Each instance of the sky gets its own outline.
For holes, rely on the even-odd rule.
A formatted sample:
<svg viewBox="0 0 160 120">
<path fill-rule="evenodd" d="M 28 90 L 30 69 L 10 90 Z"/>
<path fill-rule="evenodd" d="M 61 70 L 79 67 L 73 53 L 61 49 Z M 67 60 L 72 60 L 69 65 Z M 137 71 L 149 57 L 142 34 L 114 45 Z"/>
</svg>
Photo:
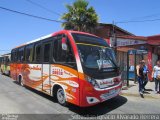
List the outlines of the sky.
<svg viewBox="0 0 160 120">
<path fill-rule="evenodd" d="M 118 26 L 138 36 L 148 36 L 160 34 L 160 0 L 88 0 L 89 6 L 93 6 L 98 14 L 100 23 L 111 23 L 115 22 L 117 26 Z M 63 29 L 61 26 L 61 23 L 52 22 L 21 15 L 10 12 L 0 9 L 0 54 L 8 53 L 13 48 L 27 42 L 35 39 Z M 62 14 L 68 11 L 65 6 L 67 4 L 71 4 L 76 0 L 29 0 L 39 4 L 54 12 L 50 12 L 37 6 L 26 0 L 0 0 L 0 7 L 4 7 L 10 9 L 26 13 L 42 17 L 56 20 L 60 20 Z M 137 21 L 152 20 L 156 20 L 158 21 L 140 22 L 126 22 L 127 21 Z M 126 23 L 120 23 L 125 21 Z M 60 14 L 58 16 L 56 13 Z"/>
</svg>

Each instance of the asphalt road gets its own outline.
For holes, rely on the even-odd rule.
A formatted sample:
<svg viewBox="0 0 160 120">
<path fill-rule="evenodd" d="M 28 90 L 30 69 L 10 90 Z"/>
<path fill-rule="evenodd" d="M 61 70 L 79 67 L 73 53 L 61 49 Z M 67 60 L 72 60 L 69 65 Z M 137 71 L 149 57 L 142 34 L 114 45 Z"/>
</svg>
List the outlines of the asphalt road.
<svg viewBox="0 0 160 120">
<path fill-rule="evenodd" d="M 109 114 L 132 114 L 136 113 L 141 114 L 159 114 L 160 112 L 160 100 L 158 99 L 144 99 L 139 97 L 131 96 L 119 96 L 105 102 L 92 107 L 84 108 L 80 108 L 71 104 L 66 107 L 60 105 L 49 96 L 29 88 L 19 86 L 17 83 L 10 78 L 6 76 L 2 75 L 0 75 L 0 114 L 4 115 L 7 114 L 20 114 L 22 118 L 23 114 L 25 114 L 23 118 L 33 120 L 38 119 L 47 119 L 45 120 L 52 118 L 59 119 L 58 117 L 60 116 L 65 119 L 68 117 L 74 118 L 70 115 L 81 115 L 85 116 L 92 115 L 97 115 L 99 116 Z M 25 115 L 27 114 L 33 114 L 31 115 Z M 1 120 L 3 118 L 1 117 L 0 117 Z"/>
</svg>

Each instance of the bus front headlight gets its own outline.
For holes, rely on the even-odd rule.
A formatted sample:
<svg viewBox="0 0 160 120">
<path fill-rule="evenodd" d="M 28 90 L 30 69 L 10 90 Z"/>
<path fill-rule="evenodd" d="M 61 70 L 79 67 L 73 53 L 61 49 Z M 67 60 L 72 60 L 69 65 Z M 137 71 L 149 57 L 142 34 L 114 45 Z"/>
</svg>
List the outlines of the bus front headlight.
<svg viewBox="0 0 160 120">
<path fill-rule="evenodd" d="M 86 80 L 96 88 L 99 88 L 99 86 L 95 79 L 88 76 L 86 76 Z"/>
</svg>

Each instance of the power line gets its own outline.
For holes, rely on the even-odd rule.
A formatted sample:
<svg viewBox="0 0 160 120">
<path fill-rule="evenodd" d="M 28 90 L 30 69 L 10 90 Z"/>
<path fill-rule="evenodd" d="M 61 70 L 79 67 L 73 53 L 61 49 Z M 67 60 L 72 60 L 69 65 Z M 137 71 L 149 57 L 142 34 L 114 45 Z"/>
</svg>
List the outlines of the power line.
<svg viewBox="0 0 160 120">
<path fill-rule="evenodd" d="M 156 13 L 158 14 L 153 14 L 140 17 L 136 17 L 135 19 L 138 19 L 136 18 L 141 19 L 145 18 L 149 18 L 153 17 L 151 18 L 156 17 L 160 15 L 160 13 Z"/>
<path fill-rule="evenodd" d="M 21 12 L 14 10 L 13 10 L 6 8 L 0 6 L 0 9 L 2 9 L 10 12 L 19 14 L 24 15 L 30 17 L 39 19 L 44 20 L 50 21 L 53 22 L 64 23 L 64 22 L 56 20 L 51 19 L 38 16 L 32 15 L 27 13 Z"/>
<path fill-rule="evenodd" d="M 65 22 L 51 19 L 38 16 L 37 16 L 30 14 L 22 12 L 21 12 L 14 10 L 6 8 L 0 6 L 0 9 L 2 9 L 10 12 L 19 14 L 34 18 L 40 19 L 43 20 L 51 21 L 54 22 L 63 23 Z M 120 24 L 127 23 L 134 23 L 147 22 L 159 21 L 160 19 L 160 18 L 156 19 L 152 19 L 144 20 L 139 20 L 125 21 L 121 21 L 115 22 L 115 24 L 119 24 L 120 22 Z"/>
<path fill-rule="evenodd" d="M 9 51 L 11 50 L 6 50 L 0 49 L 0 51 Z"/>
<path fill-rule="evenodd" d="M 25 0 L 30 3 L 43 9 L 51 13 L 56 15 L 60 16 L 62 15 L 58 13 L 43 6 L 37 3 L 30 0 Z"/>
<path fill-rule="evenodd" d="M 122 20 L 125 21 L 132 21 L 137 19 L 141 20 L 149 18 L 157 17 L 160 16 L 160 13 L 156 13 L 158 14 L 152 14 L 144 16 L 135 17 L 131 19 L 127 20 Z"/>
<path fill-rule="evenodd" d="M 122 24 L 120 23 L 134 23 L 147 22 L 159 21 L 160 19 L 159 17 L 158 19 L 154 19 L 142 20 L 138 20 L 126 21 L 121 21 L 115 23 L 117 24 L 118 23 Z"/>
</svg>

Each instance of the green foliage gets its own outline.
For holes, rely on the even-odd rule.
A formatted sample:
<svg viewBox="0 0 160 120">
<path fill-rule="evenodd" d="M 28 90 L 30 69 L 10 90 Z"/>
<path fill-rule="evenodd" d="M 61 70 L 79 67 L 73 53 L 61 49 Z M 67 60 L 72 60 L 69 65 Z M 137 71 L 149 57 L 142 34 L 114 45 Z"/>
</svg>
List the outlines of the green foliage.
<svg viewBox="0 0 160 120">
<path fill-rule="evenodd" d="M 64 27 L 64 29 L 72 30 L 76 30 L 80 31 L 89 32 L 93 31 L 96 26 L 97 26 L 98 20 L 98 16 L 95 11 L 93 7 L 88 7 L 89 3 L 87 1 L 83 0 L 77 0 L 71 5 L 66 5 L 67 11 L 68 9 L 68 12 L 63 14 L 61 18 L 61 19 L 65 20 L 65 23 L 62 24 L 62 27 Z"/>
</svg>

